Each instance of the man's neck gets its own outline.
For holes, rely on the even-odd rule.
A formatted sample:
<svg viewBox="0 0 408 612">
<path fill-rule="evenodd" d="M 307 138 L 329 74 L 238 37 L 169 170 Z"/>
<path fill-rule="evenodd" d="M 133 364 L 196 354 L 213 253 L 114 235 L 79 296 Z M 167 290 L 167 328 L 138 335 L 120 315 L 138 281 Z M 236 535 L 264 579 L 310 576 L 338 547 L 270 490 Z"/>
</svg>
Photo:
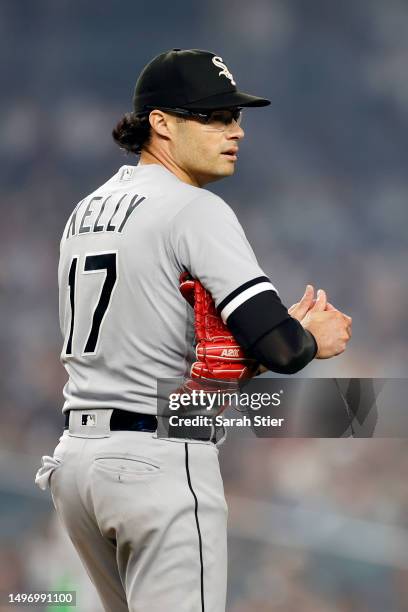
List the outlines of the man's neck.
<svg viewBox="0 0 408 612">
<path fill-rule="evenodd" d="M 165 155 L 160 153 L 153 153 L 144 149 L 141 153 L 139 163 L 141 165 L 148 165 L 153 164 L 160 165 L 164 167 L 172 173 L 178 178 L 182 181 L 190 185 L 197 187 L 201 187 L 194 178 L 181 168 L 172 160 Z"/>
</svg>

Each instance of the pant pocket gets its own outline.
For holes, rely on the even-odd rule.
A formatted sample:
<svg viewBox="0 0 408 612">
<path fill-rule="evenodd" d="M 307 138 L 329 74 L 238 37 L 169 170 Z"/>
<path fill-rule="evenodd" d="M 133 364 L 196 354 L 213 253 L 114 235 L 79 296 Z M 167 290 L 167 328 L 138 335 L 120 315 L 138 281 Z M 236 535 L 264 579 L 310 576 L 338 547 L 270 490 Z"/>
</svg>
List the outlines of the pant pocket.
<svg viewBox="0 0 408 612">
<path fill-rule="evenodd" d="M 55 457 L 47 456 L 43 456 L 41 460 L 41 466 L 38 470 L 35 477 L 35 483 L 41 490 L 45 490 L 49 486 L 50 478 L 54 471 L 62 465 L 62 459 Z"/>
<path fill-rule="evenodd" d="M 124 477 L 140 477 L 156 475 L 160 473 L 161 467 L 159 463 L 147 457 L 127 455 L 122 457 L 120 454 L 113 455 L 105 454 L 94 457 L 93 467 L 100 470 Z"/>
</svg>

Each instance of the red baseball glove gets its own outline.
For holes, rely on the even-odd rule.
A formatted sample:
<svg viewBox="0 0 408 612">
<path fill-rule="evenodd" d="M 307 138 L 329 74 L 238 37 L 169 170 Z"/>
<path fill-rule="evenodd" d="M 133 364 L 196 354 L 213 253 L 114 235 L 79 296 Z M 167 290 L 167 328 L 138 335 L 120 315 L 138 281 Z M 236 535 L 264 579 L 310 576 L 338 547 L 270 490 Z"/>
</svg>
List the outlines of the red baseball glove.
<svg viewBox="0 0 408 612">
<path fill-rule="evenodd" d="M 187 271 L 180 276 L 180 291 L 184 297 L 194 309 L 195 320 L 196 354 L 197 361 L 192 364 L 190 375 L 192 379 L 227 381 L 228 380 L 247 379 L 254 376 L 258 368 L 257 362 L 246 355 L 218 314 L 211 295 L 198 280 L 193 279 Z"/>
</svg>

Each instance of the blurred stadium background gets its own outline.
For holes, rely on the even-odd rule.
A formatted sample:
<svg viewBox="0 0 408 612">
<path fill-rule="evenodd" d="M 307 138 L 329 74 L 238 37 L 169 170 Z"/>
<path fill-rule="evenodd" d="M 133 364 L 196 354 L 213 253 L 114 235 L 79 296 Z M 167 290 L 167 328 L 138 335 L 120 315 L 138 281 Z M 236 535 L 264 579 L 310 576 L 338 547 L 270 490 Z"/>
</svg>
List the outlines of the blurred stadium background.
<svg viewBox="0 0 408 612">
<path fill-rule="evenodd" d="M 354 318 L 354 337 L 345 356 L 306 368 L 305 376 L 407 377 L 407 284 L 408 6 L 404 0 L 357 0 L 337 3 L 324 0 L 208 0 L 202 3 L 173 0 L 72 3 L 67 0 L 0 1 L 0 41 L 2 72 L 0 159 L 1 168 L 0 281 L 1 292 L 0 425 L 0 593 L 65 587 L 78 590 L 79 612 L 102 612 L 95 593 L 55 518 L 49 496 L 36 489 L 32 480 L 42 454 L 52 453 L 61 431 L 61 391 L 66 378 L 58 359 L 61 345 L 57 305 L 57 267 L 59 240 L 66 219 L 76 202 L 106 179 L 126 161 L 109 136 L 115 121 L 130 108 L 131 91 L 139 70 L 156 54 L 172 47 L 212 49 L 224 58 L 241 88 L 273 99 L 268 109 L 248 111 L 245 116 L 246 137 L 234 179 L 209 187 L 224 197 L 236 211 L 265 271 L 271 276 L 286 304 L 296 302 L 308 281 L 327 290 L 331 301 Z M 405 440 L 236 440 L 233 435 L 220 455 L 230 509 L 230 576 L 228 608 L 229 612 L 400 612 L 408 609 L 408 447 Z M 2 600 L 0 611 L 11 609 Z"/>
</svg>

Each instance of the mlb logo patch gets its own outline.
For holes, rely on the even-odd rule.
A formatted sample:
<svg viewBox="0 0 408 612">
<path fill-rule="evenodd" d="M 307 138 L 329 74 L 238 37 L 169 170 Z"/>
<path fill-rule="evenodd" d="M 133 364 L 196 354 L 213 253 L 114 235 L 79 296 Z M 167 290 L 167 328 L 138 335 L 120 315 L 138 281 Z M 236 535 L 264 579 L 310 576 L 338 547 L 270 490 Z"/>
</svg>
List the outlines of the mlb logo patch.
<svg viewBox="0 0 408 612">
<path fill-rule="evenodd" d="M 96 414 L 83 414 L 82 417 L 82 425 L 87 426 L 93 427 L 96 426 L 97 421 Z"/>
<path fill-rule="evenodd" d="M 120 178 L 119 180 L 122 181 L 130 180 L 132 177 L 134 168 L 125 166 L 127 167 L 124 167 L 121 173 Z"/>
</svg>

